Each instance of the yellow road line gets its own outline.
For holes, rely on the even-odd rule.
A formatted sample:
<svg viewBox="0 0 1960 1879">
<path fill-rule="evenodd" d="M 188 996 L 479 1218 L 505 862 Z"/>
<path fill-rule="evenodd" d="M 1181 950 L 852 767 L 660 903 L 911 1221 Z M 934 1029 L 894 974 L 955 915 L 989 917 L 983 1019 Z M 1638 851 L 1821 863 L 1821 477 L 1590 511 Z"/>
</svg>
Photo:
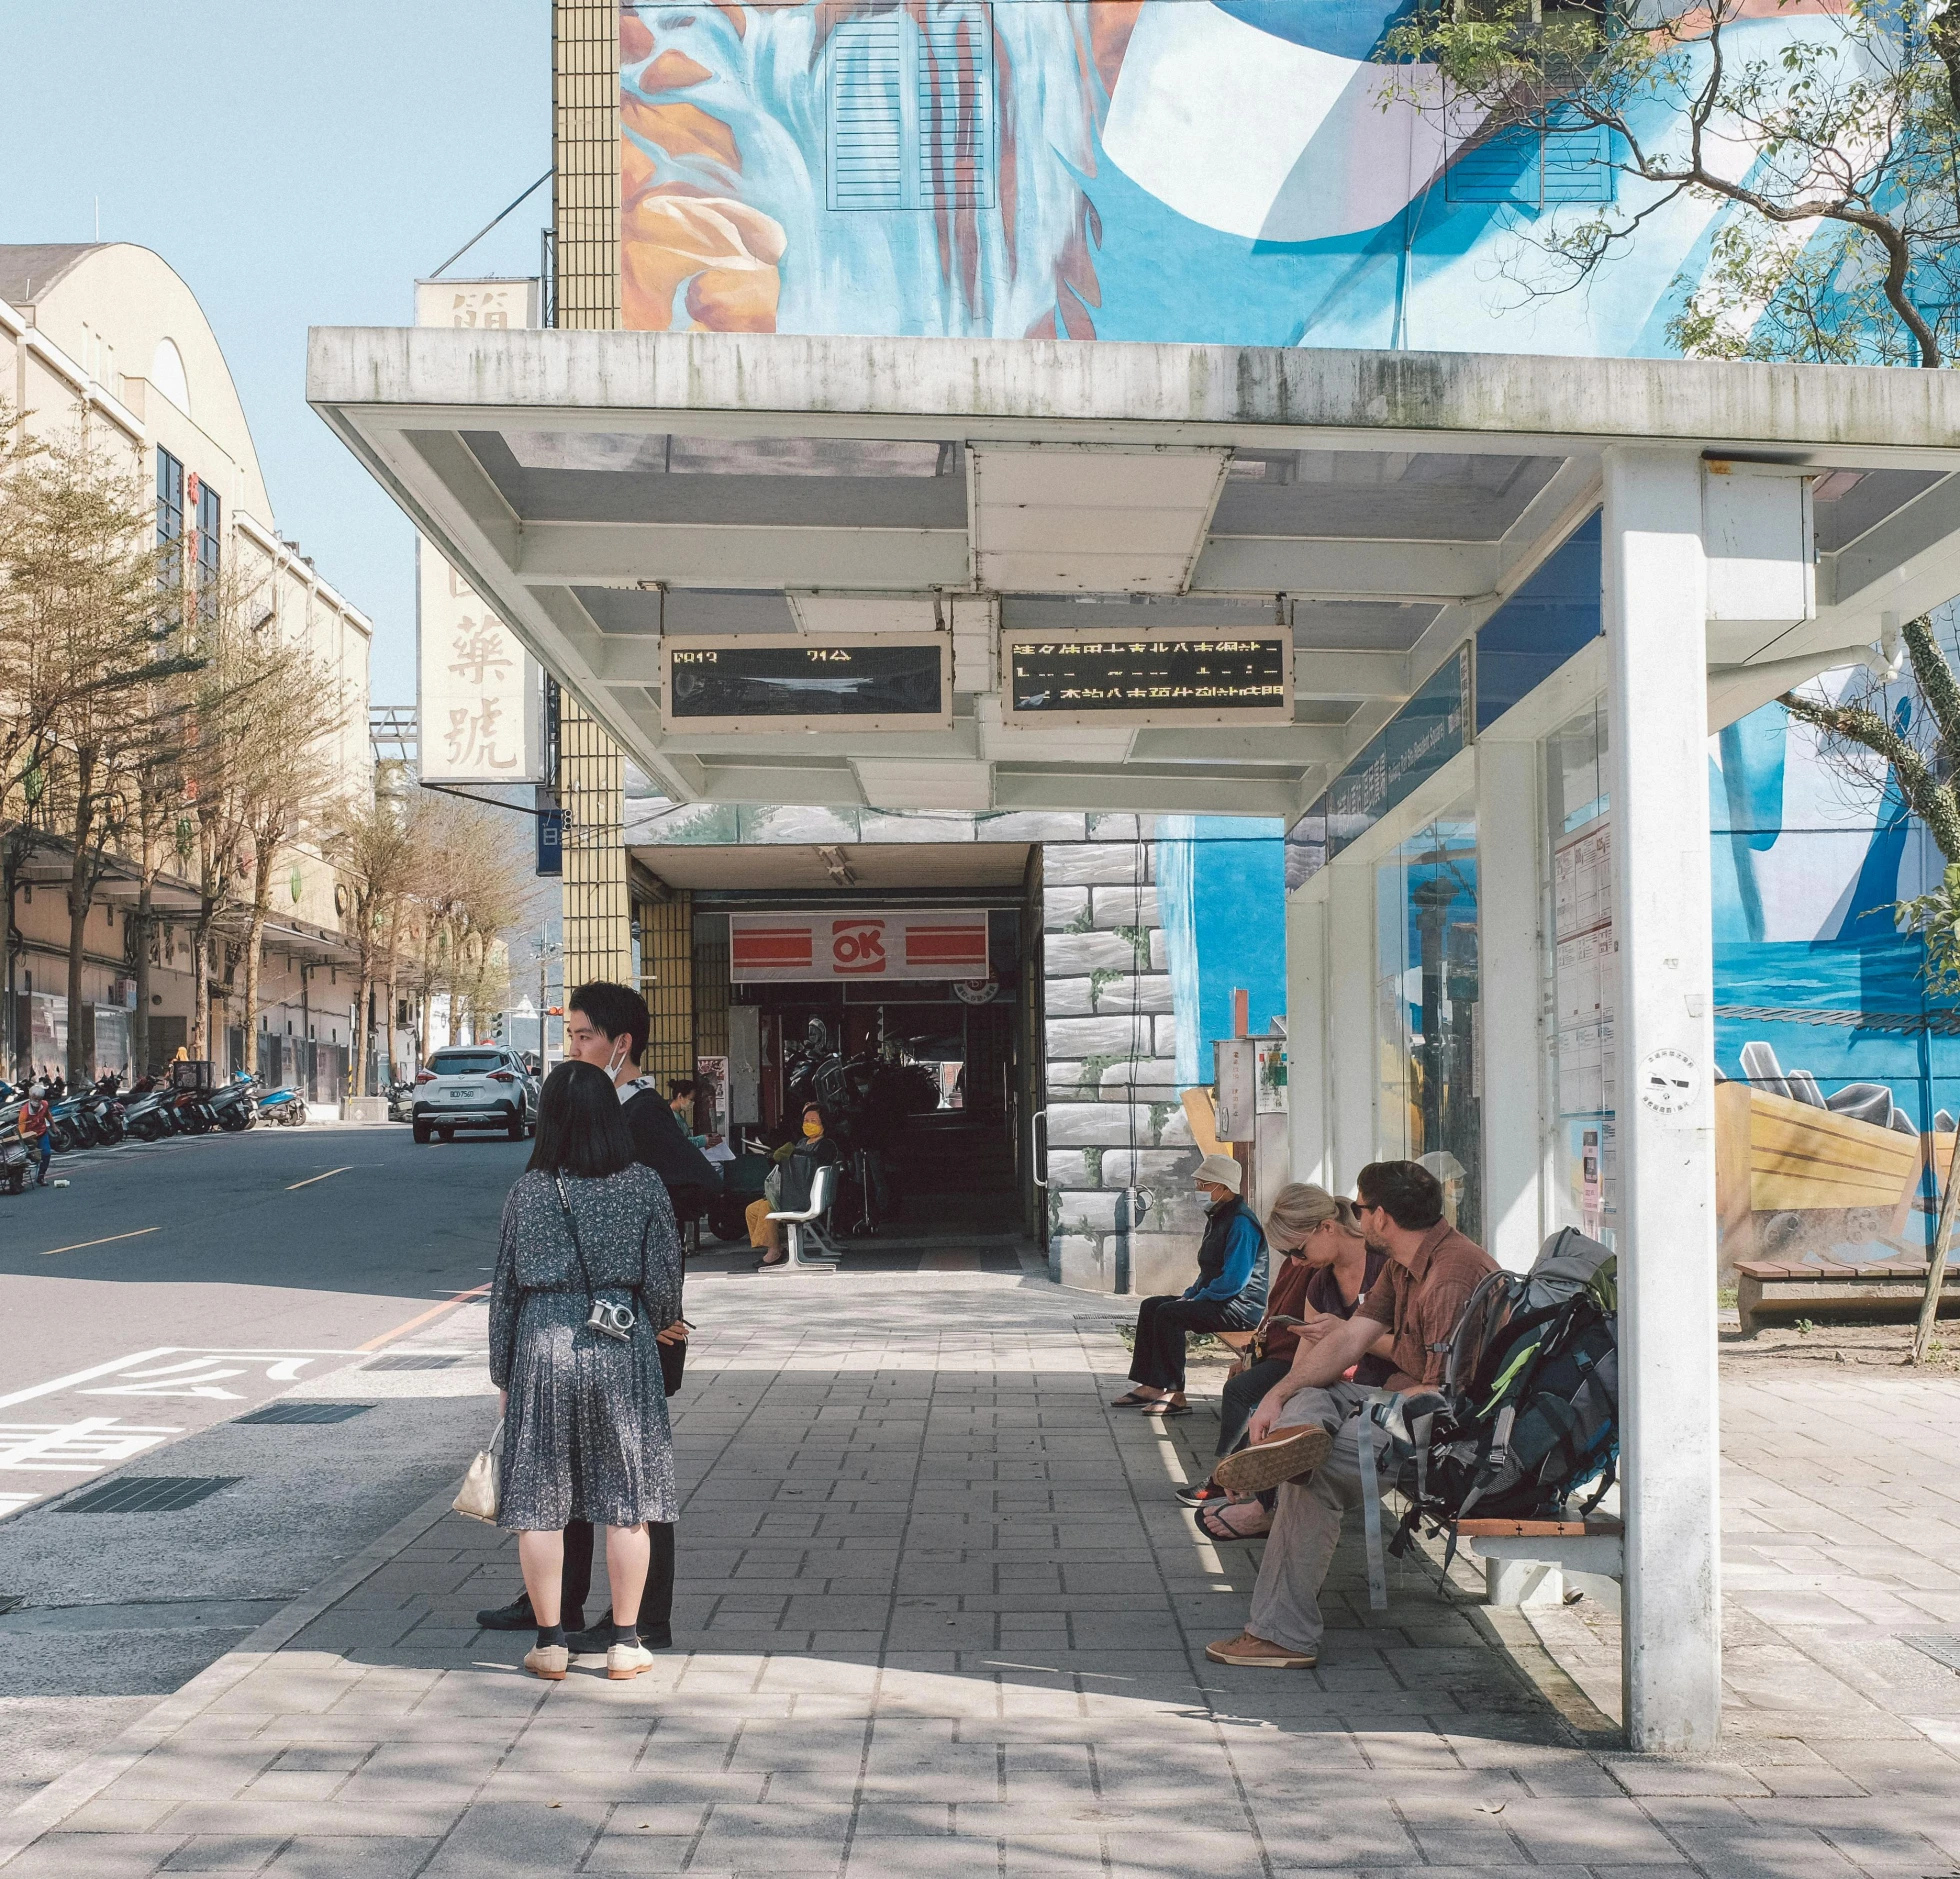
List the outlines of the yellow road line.
<svg viewBox="0 0 1960 1879">
<path fill-rule="evenodd" d="M 492 1289 L 487 1283 L 461 1292 L 358 1347 L 361 1352 L 374 1351 L 418 1328 L 429 1321 L 446 1313 L 461 1303 L 487 1294 Z"/>
<path fill-rule="evenodd" d="M 151 1226 L 116 1235 L 47 1250 L 40 1256 L 51 1256 L 139 1237 L 161 1230 L 159 1226 Z"/>
<path fill-rule="evenodd" d="M 286 1191 L 296 1191 L 301 1188 L 329 1178 L 340 1173 L 351 1171 L 352 1164 L 346 1167 L 334 1169 L 288 1186 Z"/>
</svg>

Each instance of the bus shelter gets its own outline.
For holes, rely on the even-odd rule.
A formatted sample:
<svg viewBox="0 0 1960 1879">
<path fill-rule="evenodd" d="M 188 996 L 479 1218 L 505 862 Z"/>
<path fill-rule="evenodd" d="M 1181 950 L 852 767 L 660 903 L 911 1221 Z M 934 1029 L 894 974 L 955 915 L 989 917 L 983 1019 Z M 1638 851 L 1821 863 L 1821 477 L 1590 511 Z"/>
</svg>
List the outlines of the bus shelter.
<svg viewBox="0 0 1960 1879">
<path fill-rule="evenodd" d="M 1451 1073 L 1474 1095 L 1478 1127 L 1457 1164 L 1492 1252 L 1515 1267 L 1560 1223 L 1609 1235 L 1620 1254 L 1626 1724 L 1637 1749 L 1704 1750 L 1721 1726 L 1716 1219 L 1708 736 L 1826 668 L 1896 664 L 1899 624 L 1960 591 L 1960 386 L 1938 372 L 1160 345 L 501 330 L 320 329 L 311 336 L 308 397 L 435 546 L 620 747 L 675 800 L 979 811 L 1125 811 L 1275 818 L 1289 829 L 1288 987 L 1292 1175 L 1340 1187 L 1400 1129 L 1400 1106 L 1442 1100 L 1443 1072 L 1400 1082 L 1382 1072 L 1383 913 L 1369 865 L 1461 804 L 1474 816 L 1478 893 L 1462 919 L 1424 875 L 1442 944 L 1475 948 L 1480 1020 Z M 1611 911 L 1584 928 L 1595 996 L 1583 1057 L 1547 1016 L 1567 903 Z M 1546 1130 L 1582 1077 L 1597 1125 L 1577 1184 L 1553 1167 Z"/>
</svg>

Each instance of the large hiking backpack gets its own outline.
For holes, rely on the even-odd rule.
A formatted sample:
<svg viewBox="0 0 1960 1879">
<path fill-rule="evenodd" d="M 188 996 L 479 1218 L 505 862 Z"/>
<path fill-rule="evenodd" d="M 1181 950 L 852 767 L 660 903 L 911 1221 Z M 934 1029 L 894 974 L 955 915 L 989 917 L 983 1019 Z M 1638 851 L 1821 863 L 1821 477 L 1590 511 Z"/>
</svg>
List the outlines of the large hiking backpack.
<svg viewBox="0 0 1960 1879">
<path fill-rule="evenodd" d="M 1616 1259 L 1609 1249 L 1569 1228 L 1547 1239 L 1529 1274 L 1493 1273 L 1471 1294 L 1452 1334 L 1442 1389 L 1407 1393 L 1372 1412 L 1392 1438 L 1386 1472 L 1409 1508 L 1390 1550 L 1399 1556 L 1421 1525 L 1449 1536 L 1449 1555 L 1454 1554 L 1458 1521 L 1468 1517 L 1546 1518 L 1590 1484 L 1597 1484 L 1586 1510 L 1596 1505 L 1612 1482 L 1619 1452 Z"/>
</svg>

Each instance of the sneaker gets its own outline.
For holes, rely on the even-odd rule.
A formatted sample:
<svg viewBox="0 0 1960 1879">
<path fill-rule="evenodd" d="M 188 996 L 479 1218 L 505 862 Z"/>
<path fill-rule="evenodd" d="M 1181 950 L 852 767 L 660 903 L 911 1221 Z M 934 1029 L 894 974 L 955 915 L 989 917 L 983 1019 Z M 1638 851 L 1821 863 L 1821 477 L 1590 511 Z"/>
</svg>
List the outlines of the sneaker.
<svg viewBox="0 0 1960 1879">
<path fill-rule="evenodd" d="M 1264 1668 L 1313 1668 L 1317 1663 L 1317 1654 L 1292 1650 L 1245 1631 L 1235 1638 L 1209 1644 L 1206 1649 L 1206 1659 L 1220 1664 Z"/>
<path fill-rule="evenodd" d="M 641 1674 L 652 1667 L 654 1660 L 652 1652 L 641 1644 L 628 1645 L 614 1644 L 607 1649 L 607 1676 L 609 1680 L 628 1680 Z"/>
<path fill-rule="evenodd" d="M 523 1667 L 530 1673 L 544 1680 L 565 1680 L 569 1666 L 570 1654 L 566 1646 L 535 1646 L 524 1656 Z"/>
<path fill-rule="evenodd" d="M 515 1600 L 503 1607 L 480 1610 L 476 1613 L 476 1623 L 480 1629 L 495 1631 L 533 1630 L 537 1624 L 527 1592 L 520 1592 Z"/>
<path fill-rule="evenodd" d="M 1316 1424 L 1293 1428 L 1221 1459 L 1213 1473 L 1219 1485 L 1237 1494 L 1251 1494 L 1275 1487 L 1313 1470 L 1324 1462 L 1332 1448 L 1332 1435 Z"/>
<path fill-rule="evenodd" d="M 1231 1500 L 1230 1491 L 1208 1481 L 1187 1485 L 1176 1490 L 1176 1498 L 1186 1506 L 1195 1507 Z"/>
</svg>

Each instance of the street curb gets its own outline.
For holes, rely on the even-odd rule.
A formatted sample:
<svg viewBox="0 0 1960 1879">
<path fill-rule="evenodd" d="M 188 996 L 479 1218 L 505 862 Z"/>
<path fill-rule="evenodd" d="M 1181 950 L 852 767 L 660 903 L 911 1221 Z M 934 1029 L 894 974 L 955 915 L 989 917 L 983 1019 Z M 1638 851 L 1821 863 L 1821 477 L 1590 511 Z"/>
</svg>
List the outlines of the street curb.
<svg viewBox="0 0 1960 1879">
<path fill-rule="evenodd" d="M 446 1486 L 359 1551 L 313 1588 L 292 1600 L 248 1636 L 123 1731 L 111 1743 L 66 1771 L 0 1821 L 0 1868 L 6 1868 L 38 1839 L 54 1830 L 135 1764 L 145 1753 L 180 1730 L 330 1608 L 390 1562 L 450 1511 L 456 1489 Z"/>
</svg>

